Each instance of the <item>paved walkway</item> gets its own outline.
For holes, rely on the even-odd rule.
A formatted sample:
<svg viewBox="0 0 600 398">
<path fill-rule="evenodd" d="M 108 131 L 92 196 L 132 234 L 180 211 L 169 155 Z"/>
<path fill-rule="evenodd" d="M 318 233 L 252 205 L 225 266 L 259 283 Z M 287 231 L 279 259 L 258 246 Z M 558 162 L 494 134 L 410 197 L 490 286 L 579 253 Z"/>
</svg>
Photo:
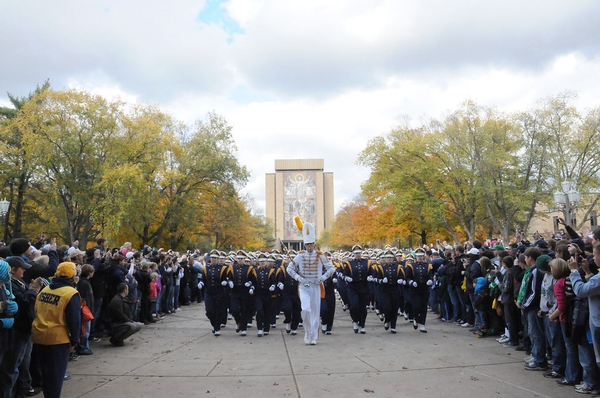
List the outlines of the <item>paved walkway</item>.
<svg viewBox="0 0 600 398">
<path fill-rule="evenodd" d="M 154 325 L 144 327 L 141 332 L 129 339 L 123 348 L 112 347 L 106 339 L 91 345 L 95 354 L 70 363 L 68 372 L 73 378 L 64 384 L 63 397 L 159 397 L 164 398 L 205 396 L 210 397 L 395 397 L 399 395 L 414 397 L 582 397 L 571 387 L 559 387 L 554 380 L 544 378 L 541 372 L 524 371 L 524 353 L 503 347 L 492 338 L 477 339 L 465 329 L 435 320 L 433 315 L 429 315 L 427 335 L 413 330 L 412 325 L 402 319 L 395 335 L 385 331 L 382 324 L 372 311 L 367 318 L 367 332 L 364 336 L 353 332 L 349 315 L 338 306 L 332 335 L 321 335 L 317 346 L 305 346 L 301 332 L 296 336 L 286 334 L 280 318 L 278 327 L 262 338 L 257 337 L 255 328 L 249 329 L 247 338 L 236 335 L 232 320 L 222 331 L 220 337 L 214 337 L 204 313 L 204 304 L 194 304 Z"/>
</svg>

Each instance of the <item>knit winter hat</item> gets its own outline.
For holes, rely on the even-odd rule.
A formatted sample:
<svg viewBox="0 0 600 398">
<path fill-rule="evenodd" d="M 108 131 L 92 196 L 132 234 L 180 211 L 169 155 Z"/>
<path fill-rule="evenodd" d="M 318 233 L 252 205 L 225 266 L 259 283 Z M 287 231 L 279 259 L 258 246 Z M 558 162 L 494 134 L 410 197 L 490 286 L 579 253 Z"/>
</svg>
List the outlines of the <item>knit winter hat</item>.
<svg viewBox="0 0 600 398">
<path fill-rule="evenodd" d="M 9 264 L 5 261 L 4 260 L 0 260 L 0 283 L 6 283 L 10 282 Z"/>
<path fill-rule="evenodd" d="M 15 256 L 20 256 L 22 255 L 29 249 L 30 245 L 28 240 L 24 238 L 16 238 L 18 239 L 13 239 L 11 243 L 10 244 L 10 250 L 12 255 Z"/>
</svg>

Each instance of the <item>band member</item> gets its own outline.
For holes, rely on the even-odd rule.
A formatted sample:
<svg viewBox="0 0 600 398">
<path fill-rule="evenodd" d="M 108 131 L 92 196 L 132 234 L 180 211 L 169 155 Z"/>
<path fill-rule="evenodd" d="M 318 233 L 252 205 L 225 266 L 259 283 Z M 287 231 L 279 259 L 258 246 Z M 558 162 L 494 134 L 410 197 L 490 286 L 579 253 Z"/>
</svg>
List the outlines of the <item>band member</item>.
<svg viewBox="0 0 600 398">
<path fill-rule="evenodd" d="M 231 289 L 231 298 L 230 311 L 236 322 L 236 333 L 239 332 L 241 336 L 246 336 L 247 332 L 247 325 L 251 320 L 252 313 L 251 312 L 252 307 L 250 302 L 254 299 L 250 293 L 255 283 L 256 275 L 253 267 L 251 266 L 246 254 L 243 250 L 239 250 L 236 255 L 234 264 L 229 269 L 229 285 Z"/>
<path fill-rule="evenodd" d="M 200 282 L 197 284 L 199 289 L 204 288 L 205 294 L 205 312 L 210 321 L 213 328 L 212 331 L 215 336 L 219 336 L 220 332 L 221 324 L 226 316 L 226 293 L 225 288 L 228 284 L 227 275 L 227 268 L 223 265 L 219 264 L 219 252 L 213 249 L 210 253 L 210 262 L 203 268 L 199 274 Z"/>
<path fill-rule="evenodd" d="M 404 272 L 400 266 L 395 260 L 394 254 L 391 250 L 387 250 L 382 256 L 381 263 L 377 268 L 377 273 L 376 277 L 379 284 L 378 297 L 377 301 L 381 307 L 381 311 L 384 317 L 384 326 L 385 330 L 391 330 L 391 333 L 396 333 L 396 324 L 398 316 L 398 310 L 400 306 L 400 291 L 398 286 L 402 284 L 405 277 Z"/>
<path fill-rule="evenodd" d="M 401 310 L 405 320 L 407 320 L 412 323 L 414 320 L 414 316 L 413 307 L 410 294 L 410 288 L 405 279 L 400 287 L 402 299 Z M 407 268 L 411 266 L 414 262 L 414 256 L 409 253 L 406 257 L 402 263 L 402 268 L 406 276 L 407 273 Z"/>
<path fill-rule="evenodd" d="M 406 267 L 406 277 L 407 283 L 410 288 L 410 294 L 414 315 L 413 325 L 415 330 L 419 328 L 422 333 L 426 333 L 425 323 L 427 312 L 427 307 L 430 291 L 430 287 L 433 283 L 433 273 L 432 266 L 425 261 L 425 251 L 420 248 L 415 251 L 415 262 Z"/>
<path fill-rule="evenodd" d="M 305 331 L 305 344 L 316 345 L 318 340 L 321 296 L 321 283 L 332 276 L 335 271 L 334 267 L 324 255 L 315 251 L 315 247 L 316 231 L 313 225 L 309 223 L 302 223 L 298 216 L 295 219 L 297 227 L 302 231 L 306 251 L 298 254 L 288 265 L 287 271 L 291 276 L 299 282 L 299 292 L 301 303 L 303 324 Z M 324 268 L 327 270 L 323 273 Z"/>
<path fill-rule="evenodd" d="M 367 314 L 367 306 L 370 300 L 368 282 L 372 280 L 372 269 L 370 261 L 362 258 L 362 246 L 356 245 L 351 249 L 354 255 L 354 259 L 346 262 L 346 266 L 344 269 L 344 278 L 347 284 L 347 288 L 350 312 L 353 323 L 354 332 L 364 334 L 366 334 L 365 325 Z"/>
<path fill-rule="evenodd" d="M 335 288 L 337 280 L 336 281 L 335 272 L 330 278 L 326 279 L 323 283 L 325 293 L 325 297 L 321 299 L 321 309 L 320 313 L 321 317 L 321 330 L 324 334 L 329 335 L 331 334 L 333 324 L 334 320 L 336 300 L 335 295 Z M 331 253 L 327 252 L 325 254 L 328 260 L 332 259 L 331 258 Z"/>
<path fill-rule="evenodd" d="M 286 326 L 286 333 L 291 333 L 292 335 L 296 335 L 298 326 L 301 320 L 301 307 L 300 298 L 298 292 L 299 292 L 298 281 L 291 276 L 287 271 L 287 266 L 291 261 L 290 257 L 284 260 L 281 273 L 284 279 L 284 288 L 282 294 L 283 299 L 282 304 L 282 308 L 285 318 L 283 322 Z"/>
<path fill-rule="evenodd" d="M 255 305 L 257 329 L 257 336 L 261 337 L 264 335 L 268 335 L 270 330 L 270 323 L 273 301 L 272 296 L 276 288 L 276 272 L 274 269 L 267 267 L 267 256 L 265 253 L 261 253 L 258 258 L 258 265 L 256 271 Z"/>
</svg>

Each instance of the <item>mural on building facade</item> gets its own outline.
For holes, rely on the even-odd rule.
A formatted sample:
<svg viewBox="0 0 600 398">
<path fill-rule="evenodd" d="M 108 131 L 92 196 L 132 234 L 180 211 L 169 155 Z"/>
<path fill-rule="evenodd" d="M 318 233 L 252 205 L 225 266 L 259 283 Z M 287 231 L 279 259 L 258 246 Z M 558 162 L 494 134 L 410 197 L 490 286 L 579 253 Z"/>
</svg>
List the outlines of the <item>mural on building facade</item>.
<svg viewBox="0 0 600 398">
<path fill-rule="evenodd" d="M 297 214 L 303 222 L 309 222 L 316 226 L 316 171 L 293 171 L 283 173 L 284 189 L 284 240 L 302 240 L 302 235 L 294 223 L 294 218 Z"/>
</svg>

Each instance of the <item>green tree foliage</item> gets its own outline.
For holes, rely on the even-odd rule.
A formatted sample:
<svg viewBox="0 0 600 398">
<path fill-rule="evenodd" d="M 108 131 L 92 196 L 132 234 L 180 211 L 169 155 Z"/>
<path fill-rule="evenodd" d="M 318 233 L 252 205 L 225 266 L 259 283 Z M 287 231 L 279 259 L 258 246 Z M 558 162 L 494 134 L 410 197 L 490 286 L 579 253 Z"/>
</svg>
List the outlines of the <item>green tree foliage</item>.
<svg viewBox="0 0 600 398">
<path fill-rule="evenodd" d="M 99 236 L 107 237 L 113 246 L 128 240 L 140 245 L 164 246 L 174 249 L 190 244 L 190 237 L 202 232 L 202 225 L 210 220 L 216 225 L 244 219 L 247 229 L 264 227 L 251 216 L 237 195 L 237 190 L 247 182 L 247 169 L 239 164 L 235 155 L 236 149 L 231 133 L 232 129 L 221 116 L 212 113 L 189 128 L 154 106 L 141 104 L 130 105 L 120 101 L 111 101 L 81 90 L 53 91 L 46 87 L 15 108 L 1 128 L 5 131 L 18 131 L 19 152 L 29 167 L 27 171 L 35 183 L 38 201 L 34 209 L 46 221 L 45 230 L 51 230 L 68 243 L 78 238 L 82 246 Z M 235 245 L 257 240 L 245 234 L 230 234 L 227 239 L 236 238 Z M 216 241 L 220 248 L 227 243 Z"/>
<path fill-rule="evenodd" d="M 498 233 L 506 242 L 516 229 L 526 229 L 533 217 L 543 215 L 536 212 L 541 202 L 553 207 L 551 192 L 559 188 L 562 181 L 567 180 L 575 182 L 585 194 L 581 204 L 591 211 L 598 201 L 600 160 L 593 151 L 600 143 L 600 108 L 588 110 L 582 116 L 572 104 L 574 94 L 565 93 L 539 102 L 533 109 L 508 115 L 467 100 L 456 110 L 441 120 L 433 120 L 420 127 L 399 126 L 385 136 L 374 138 L 359 155 L 357 162 L 371 169 L 371 176 L 362 186 L 362 194 L 368 201 L 395 208 L 395 221 L 422 237 L 423 244 L 427 233 L 439 234 L 442 228 L 458 242 L 464 238 L 472 240 L 482 233 Z M 343 212 L 337 217 L 347 218 Z M 346 240 L 351 241 L 353 237 L 348 235 Z"/>
<path fill-rule="evenodd" d="M 14 108 L 0 107 L 0 184 L 4 187 L 3 198 L 8 198 L 11 204 L 8 212 L 4 218 L 3 239 L 6 241 L 10 239 L 23 236 L 23 222 L 31 222 L 37 219 L 37 214 L 33 211 L 26 212 L 27 203 L 32 201 L 32 195 L 29 189 L 32 177 L 33 168 L 25 155 L 22 139 L 23 134 L 18 125 L 17 115 L 24 105 L 36 95 L 50 89 L 50 84 L 47 80 L 43 85 L 38 85 L 34 91 L 25 97 L 18 97 L 8 93 L 8 97 Z"/>
</svg>

